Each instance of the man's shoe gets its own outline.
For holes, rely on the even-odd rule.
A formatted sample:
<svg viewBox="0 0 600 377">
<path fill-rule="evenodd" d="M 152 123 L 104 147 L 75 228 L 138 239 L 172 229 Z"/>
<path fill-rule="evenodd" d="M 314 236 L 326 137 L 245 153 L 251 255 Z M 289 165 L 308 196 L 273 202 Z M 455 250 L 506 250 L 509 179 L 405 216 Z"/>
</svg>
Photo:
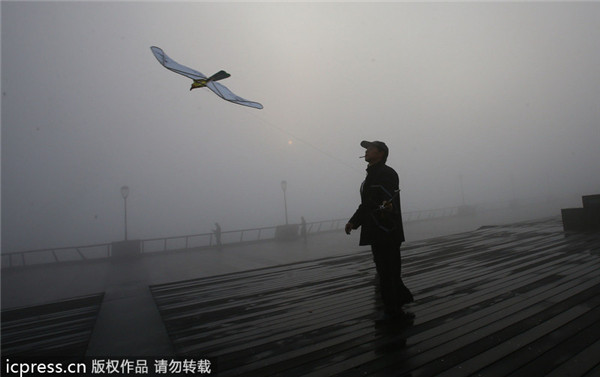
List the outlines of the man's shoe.
<svg viewBox="0 0 600 377">
<path fill-rule="evenodd" d="M 414 298 L 410 291 L 407 291 L 407 293 L 403 294 L 400 300 L 400 304 L 401 306 L 407 304 L 412 303 L 414 302 Z"/>
<path fill-rule="evenodd" d="M 415 313 L 403 311 L 396 316 L 396 321 L 406 322 L 407 323 L 411 323 L 411 325 L 415 318 Z"/>
<path fill-rule="evenodd" d="M 414 320 L 415 316 L 413 313 L 400 310 L 401 311 L 393 312 L 383 311 L 376 317 L 375 322 L 393 322 L 410 321 Z"/>
<path fill-rule="evenodd" d="M 379 313 L 375 319 L 375 322 L 378 323 L 382 323 L 389 322 L 393 320 L 394 316 L 385 311 L 380 313 Z"/>
</svg>

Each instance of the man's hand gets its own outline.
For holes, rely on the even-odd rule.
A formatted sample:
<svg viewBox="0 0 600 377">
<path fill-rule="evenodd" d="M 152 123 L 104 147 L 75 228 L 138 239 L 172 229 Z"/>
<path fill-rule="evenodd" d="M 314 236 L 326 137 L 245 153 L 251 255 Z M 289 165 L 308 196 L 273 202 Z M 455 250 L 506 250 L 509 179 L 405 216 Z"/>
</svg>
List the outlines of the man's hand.
<svg viewBox="0 0 600 377">
<path fill-rule="evenodd" d="M 345 226 L 345 233 L 349 235 L 350 234 L 352 229 L 354 229 L 354 225 L 352 223 L 348 222 Z"/>
<path fill-rule="evenodd" d="M 381 207 L 380 205 L 380 209 L 390 212 L 393 210 L 393 204 L 391 200 L 389 201 L 383 201 Z"/>
</svg>

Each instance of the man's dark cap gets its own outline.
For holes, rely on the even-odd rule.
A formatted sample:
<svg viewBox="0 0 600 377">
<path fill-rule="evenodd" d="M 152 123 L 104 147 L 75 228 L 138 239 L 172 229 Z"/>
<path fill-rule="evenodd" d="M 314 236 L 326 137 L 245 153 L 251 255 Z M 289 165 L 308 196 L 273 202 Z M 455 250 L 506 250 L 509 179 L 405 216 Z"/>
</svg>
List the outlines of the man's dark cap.
<svg viewBox="0 0 600 377">
<path fill-rule="evenodd" d="M 384 152 L 385 157 L 387 157 L 389 153 L 389 150 L 387 146 L 384 142 L 378 141 L 374 141 L 370 142 L 370 141 L 363 140 L 360 144 L 365 149 L 371 146 L 373 146 Z"/>
</svg>

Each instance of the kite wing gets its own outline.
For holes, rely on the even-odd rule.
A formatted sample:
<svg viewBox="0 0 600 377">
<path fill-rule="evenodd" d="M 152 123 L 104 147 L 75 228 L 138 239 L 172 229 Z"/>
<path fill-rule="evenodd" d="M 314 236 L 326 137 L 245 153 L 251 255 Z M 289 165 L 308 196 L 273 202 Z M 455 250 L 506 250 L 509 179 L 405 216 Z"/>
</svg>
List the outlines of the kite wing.
<svg viewBox="0 0 600 377">
<path fill-rule="evenodd" d="M 209 81 L 206 85 L 207 87 L 220 97 L 228 101 L 238 104 L 255 108 L 259 109 L 263 108 L 262 104 L 255 102 L 250 101 L 236 95 L 223 85 L 217 82 L 213 81 Z"/>
<path fill-rule="evenodd" d="M 166 55 L 163 50 L 158 47 L 152 46 L 151 49 L 154 55 L 157 59 L 161 65 L 170 70 L 177 73 L 185 76 L 194 80 L 198 80 L 207 79 L 205 75 L 195 70 L 180 64 L 176 62 Z"/>
<path fill-rule="evenodd" d="M 155 46 L 151 47 L 152 52 L 162 66 L 172 71 L 185 76 L 194 80 L 205 80 L 205 85 L 216 94 L 220 97 L 226 100 L 234 103 L 259 109 L 264 108 L 260 103 L 249 101 L 236 95 L 223 85 L 216 82 L 216 80 L 224 79 L 231 76 L 223 70 L 208 78 L 202 73 L 178 63 L 173 60 L 165 54 L 163 50 Z"/>
</svg>

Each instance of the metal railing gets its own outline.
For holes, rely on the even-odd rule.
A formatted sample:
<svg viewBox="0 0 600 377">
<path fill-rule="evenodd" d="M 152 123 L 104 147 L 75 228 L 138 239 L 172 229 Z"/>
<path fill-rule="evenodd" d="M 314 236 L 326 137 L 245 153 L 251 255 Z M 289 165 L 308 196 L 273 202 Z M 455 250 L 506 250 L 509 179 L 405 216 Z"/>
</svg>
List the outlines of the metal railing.
<svg viewBox="0 0 600 377">
<path fill-rule="evenodd" d="M 208 248 L 216 246 L 216 236 L 214 232 L 208 233 L 147 239 L 141 241 L 141 245 L 142 253 L 147 253 L 194 248 Z M 273 239 L 276 227 L 263 227 L 261 228 L 254 228 L 238 230 L 224 231 L 221 232 L 221 244 L 231 244 L 263 241 Z"/>
<path fill-rule="evenodd" d="M 112 242 L 92 245 L 43 249 L 6 253 L 2 253 L 2 268 L 7 268 L 69 262 L 99 260 L 109 258 L 112 254 Z M 197 234 L 146 239 L 140 240 L 141 246 L 141 252 L 147 254 L 178 250 L 211 248 L 216 246 L 216 235 L 212 232 Z M 264 227 L 225 231 L 221 231 L 221 245 L 228 245 L 268 241 L 275 239 L 277 226 Z M 424 221 L 436 218 L 457 216 L 459 207 L 449 207 L 435 210 L 402 212 L 404 222 Z M 348 218 L 309 222 L 305 223 L 307 235 L 335 231 L 343 229 Z"/>
<path fill-rule="evenodd" d="M 2 253 L 2 268 L 7 268 L 21 266 L 26 266 L 46 264 L 90 260 L 96 260 L 110 257 L 111 253 L 111 243 L 104 243 L 102 244 L 88 245 L 84 246 L 66 247 L 33 250 L 18 252 Z"/>
<path fill-rule="evenodd" d="M 434 209 L 430 210 L 418 211 L 413 211 L 403 212 L 403 222 L 409 222 L 424 221 L 434 219 L 456 216 L 459 214 L 459 207 L 445 207 L 447 208 Z"/>
<path fill-rule="evenodd" d="M 141 241 L 141 245 L 142 253 L 150 253 L 195 248 L 209 248 L 217 246 L 215 232 L 199 234 L 147 239 Z M 275 239 L 277 226 L 269 226 L 271 227 L 251 228 L 239 230 L 221 231 L 221 244 L 226 245 L 259 242 L 273 240 Z M 306 222 L 306 228 L 307 234 L 321 233 L 343 229 L 348 219 L 335 219 L 322 221 Z"/>
<path fill-rule="evenodd" d="M 112 243 L 99 244 L 82 246 L 52 248 L 6 253 L 2 253 L 2 268 L 6 268 L 58 263 L 106 259 L 112 255 Z M 142 253 L 153 253 L 196 248 L 200 249 L 215 247 L 216 243 L 215 233 L 207 233 L 146 239 L 140 240 Z M 267 241 L 275 239 L 276 226 L 252 228 L 237 230 L 221 231 L 221 245 L 227 245 Z M 340 230 L 345 224 L 348 219 L 336 219 L 306 223 L 307 234 Z"/>
</svg>

